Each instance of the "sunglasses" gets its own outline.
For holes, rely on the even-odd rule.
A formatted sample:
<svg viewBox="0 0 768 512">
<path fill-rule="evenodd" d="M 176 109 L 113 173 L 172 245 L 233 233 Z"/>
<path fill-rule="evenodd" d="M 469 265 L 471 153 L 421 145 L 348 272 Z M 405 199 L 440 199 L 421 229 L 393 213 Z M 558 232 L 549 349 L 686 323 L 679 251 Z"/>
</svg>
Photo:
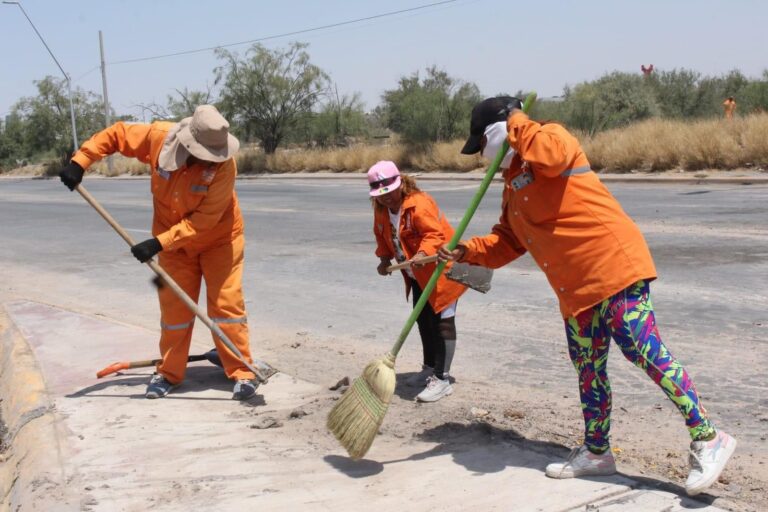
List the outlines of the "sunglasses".
<svg viewBox="0 0 768 512">
<path fill-rule="evenodd" d="M 397 180 L 398 176 L 387 178 L 374 182 L 370 182 L 370 189 L 375 190 L 384 187 L 386 187 L 392 184 Z"/>
</svg>

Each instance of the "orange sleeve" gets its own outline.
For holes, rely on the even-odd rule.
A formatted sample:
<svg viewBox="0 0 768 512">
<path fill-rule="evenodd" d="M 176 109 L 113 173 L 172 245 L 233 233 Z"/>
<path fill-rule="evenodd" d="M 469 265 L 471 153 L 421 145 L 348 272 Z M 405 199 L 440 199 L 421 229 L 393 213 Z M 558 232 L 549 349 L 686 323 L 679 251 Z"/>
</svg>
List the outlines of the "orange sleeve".
<svg viewBox="0 0 768 512">
<path fill-rule="evenodd" d="M 506 221 L 506 202 L 502 209 L 502 214 L 498 223 L 492 229 L 491 234 L 481 237 L 474 237 L 468 241 L 460 242 L 467 248 L 464 258 L 460 261 L 492 268 L 499 268 L 516 259 L 526 253 L 526 249 L 522 246 L 511 228 Z"/>
<path fill-rule="evenodd" d="M 156 237 L 160 242 L 164 249 L 177 244 L 209 230 L 216 226 L 226 210 L 232 203 L 237 170 L 234 158 L 230 159 L 218 165 L 215 176 L 208 189 L 208 193 L 196 209 L 186 217 L 166 231 Z"/>
<path fill-rule="evenodd" d="M 375 255 L 380 258 L 384 258 L 393 259 L 395 256 L 390 250 L 385 239 L 385 235 L 376 227 L 380 224 L 384 227 L 384 231 L 388 233 L 390 228 L 389 218 L 383 218 L 383 216 L 379 214 L 374 214 L 374 224 L 373 229 L 377 245 L 375 252 Z"/>
<path fill-rule="evenodd" d="M 515 112 L 507 119 L 508 140 L 511 147 L 537 172 L 547 177 L 556 177 L 564 172 L 576 158 L 580 148 L 578 141 L 561 126 L 556 124 L 549 124 L 543 125 L 529 119 L 527 115 L 521 112 Z"/>
<path fill-rule="evenodd" d="M 448 242 L 443 231 L 443 227 L 440 221 L 440 211 L 433 199 L 425 196 L 419 202 L 416 214 L 413 219 L 414 225 L 419 233 L 422 235 L 417 252 L 422 252 L 428 256 L 437 254 L 438 249 Z"/>
<path fill-rule="evenodd" d="M 149 165 L 150 155 L 150 133 L 152 128 L 151 124 L 127 124 L 123 122 L 118 122 L 94 135 L 80 147 L 79 151 L 71 158 L 84 169 L 105 157 L 117 152 L 125 156 L 135 158 Z"/>
</svg>

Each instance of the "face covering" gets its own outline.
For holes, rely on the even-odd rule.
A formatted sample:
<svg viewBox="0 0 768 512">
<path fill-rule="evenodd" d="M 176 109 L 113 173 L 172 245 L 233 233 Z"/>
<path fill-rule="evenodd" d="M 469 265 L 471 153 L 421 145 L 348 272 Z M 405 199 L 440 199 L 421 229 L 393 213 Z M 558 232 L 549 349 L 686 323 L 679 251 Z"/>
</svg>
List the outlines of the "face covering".
<svg viewBox="0 0 768 512">
<path fill-rule="evenodd" d="M 507 137 L 507 129 L 506 121 L 500 121 L 486 127 L 484 134 L 486 138 L 486 143 L 481 153 L 482 156 L 492 161 L 496 156 Z M 515 153 L 514 149 L 510 148 L 501 163 L 500 168 L 504 169 L 508 168 Z"/>
</svg>

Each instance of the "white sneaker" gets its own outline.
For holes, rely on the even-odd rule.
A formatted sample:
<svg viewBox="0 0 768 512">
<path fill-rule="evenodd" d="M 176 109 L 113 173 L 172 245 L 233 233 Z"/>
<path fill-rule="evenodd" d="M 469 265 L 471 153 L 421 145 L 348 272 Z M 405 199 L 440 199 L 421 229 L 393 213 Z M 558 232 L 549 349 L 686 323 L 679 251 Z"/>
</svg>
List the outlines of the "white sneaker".
<svg viewBox="0 0 768 512">
<path fill-rule="evenodd" d="M 423 364 L 421 371 L 411 376 L 405 380 L 406 385 L 413 387 L 420 387 L 426 385 L 428 378 L 434 374 L 434 369 Z"/>
<path fill-rule="evenodd" d="M 709 441 L 695 441 L 691 442 L 689 461 L 691 469 L 685 485 L 687 494 L 692 495 L 698 494 L 716 482 L 737 445 L 736 440 L 731 436 L 723 432 L 718 431 L 716 437 Z"/>
<path fill-rule="evenodd" d="M 614 474 L 616 471 L 615 461 L 610 449 L 602 454 L 595 454 L 588 450 L 587 446 L 583 445 L 580 447 L 574 448 L 565 462 L 561 463 L 552 463 L 548 465 L 545 470 L 546 476 L 559 479 L 572 478 L 582 476 L 604 476 Z"/>
<path fill-rule="evenodd" d="M 453 389 L 448 379 L 440 379 L 433 375 L 429 377 L 428 376 L 426 388 L 415 398 L 422 402 L 433 402 L 437 401 L 443 397 L 452 394 Z"/>
</svg>

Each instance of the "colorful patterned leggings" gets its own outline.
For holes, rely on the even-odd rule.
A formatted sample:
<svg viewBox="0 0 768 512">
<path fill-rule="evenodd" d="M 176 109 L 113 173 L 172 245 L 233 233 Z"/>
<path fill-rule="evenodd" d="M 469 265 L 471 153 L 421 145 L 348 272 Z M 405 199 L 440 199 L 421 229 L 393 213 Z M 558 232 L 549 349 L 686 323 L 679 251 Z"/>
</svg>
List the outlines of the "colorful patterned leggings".
<svg viewBox="0 0 768 512">
<path fill-rule="evenodd" d="M 708 419 L 689 375 L 663 344 L 657 329 L 647 281 L 639 281 L 597 305 L 565 321 L 570 357 L 579 375 L 580 394 L 585 426 L 585 445 L 594 453 L 601 453 L 609 448 L 610 415 L 611 411 L 611 391 L 607 370 L 607 359 L 611 336 L 616 341 L 626 358 L 647 373 L 662 389 L 683 415 L 692 439 L 705 438 L 714 433 L 714 427 Z"/>
</svg>

